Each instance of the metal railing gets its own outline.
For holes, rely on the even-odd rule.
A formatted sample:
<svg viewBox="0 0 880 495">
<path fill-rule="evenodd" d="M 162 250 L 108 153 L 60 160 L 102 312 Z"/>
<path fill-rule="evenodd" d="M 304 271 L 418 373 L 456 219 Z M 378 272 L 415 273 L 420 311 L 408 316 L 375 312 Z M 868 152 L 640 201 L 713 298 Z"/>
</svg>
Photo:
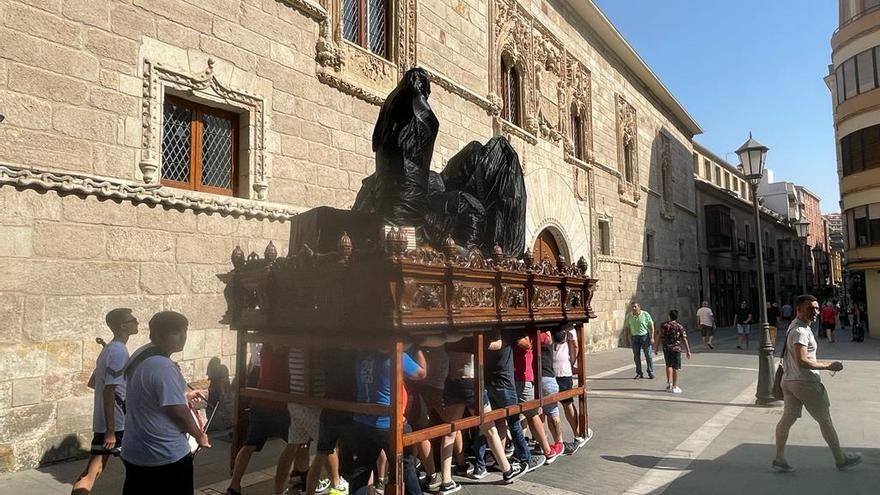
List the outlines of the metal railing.
<svg viewBox="0 0 880 495">
<path fill-rule="evenodd" d="M 839 24 L 838 28 L 833 32 L 832 37 L 836 36 L 841 29 L 863 17 L 879 10 L 880 10 L 880 4 L 871 8 L 865 9 Z"/>
</svg>

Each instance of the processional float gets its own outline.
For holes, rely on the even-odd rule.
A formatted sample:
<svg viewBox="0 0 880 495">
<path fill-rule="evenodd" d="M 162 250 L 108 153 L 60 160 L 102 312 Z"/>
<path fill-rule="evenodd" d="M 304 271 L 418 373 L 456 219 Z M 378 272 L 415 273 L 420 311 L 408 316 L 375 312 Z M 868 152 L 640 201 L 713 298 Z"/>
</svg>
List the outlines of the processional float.
<svg viewBox="0 0 880 495">
<path fill-rule="evenodd" d="M 474 141 L 449 160 L 441 174 L 429 170 L 439 123 L 428 103 L 430 83 L 422 68 L 410 69 L 382 106 L 372 139 L 377 171 L 366 178 L 351 211 L 320 207 L 292 217 L 289 256 L 279 257 L 273 244 L 268 244 L 263 257 L 236 248 L 232 255 L 233 270 L 219 276 L 226 285 L 227 312 L 222 321 L 237 331 L 236 377 L 247 376 L 247 343 L 260 342 L 306 349 L 307 358 L 304 393 L 284 393 L 247 387 L 241 378 L 236 396 L 236 426 L 232 456 L 242 441 L 243 398 L 258 398 L 297 403 L 354 413 L 390 416 L 389 493 L 403 494 L 402 455 L 408 446 L 576 396 L 579 402 L 579 430 L 589 432 L 585 385 L 586 371 L 584 352 L 579 353 L 577 366 L 578 386 L 567 391 L 545 396 L 538 384 L 535 400 L 484 413 L 482 400 L 485 334 L 500 330 L 527 329 L 538 344 L 540 330 L 573 324 L 581 351 L 585 348 L 584 323 L 595 317 L 590 306 L 596 280 L 588 277 L 585 259 L 569 265 L 562 257 L 555 264 L 546 259 L 534 260 L 525 247 L 526 190 L 518 156 L 505 137 L 495 137 L 484 145 Z M 406 344 L 425 336 L 460 338 L 462 334 L 474 336 L 474 386 L 479 414 L 404 434 L 403 405 L 398 393 L 403 384 L 402 357 Z M 391 359 L 391 406 L 333 400 L 312 395 L 310 375 L 317 365 L 314 352 L 339 346 L 387 352 Z M 534 365 L 539 374 L 541 352 L 536 352 Z"/>
</svg>

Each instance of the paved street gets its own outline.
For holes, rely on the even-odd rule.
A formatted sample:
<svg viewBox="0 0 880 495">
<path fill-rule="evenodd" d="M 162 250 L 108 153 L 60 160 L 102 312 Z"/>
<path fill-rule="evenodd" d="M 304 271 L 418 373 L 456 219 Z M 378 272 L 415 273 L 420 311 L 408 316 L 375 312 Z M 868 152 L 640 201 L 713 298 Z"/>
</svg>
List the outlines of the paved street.
<svg viewBox="0 0 880 495">
<path fill-rule="evenodd" d="M 689 334 L 698 353 L 684 365 L 681 396 L 664 393 L 664 379 L 634 381 L 630 351 L 622 349 L 590 355 L 590 421 L 595 433 L 591 442 L 575 456 L 563 458 L 509 486 L 494 485 L 492 475 L 482 482 L 469 482 L 460 493 L 485 495 L 544 494 L 734 494 L 822 494 L 826 493 L 873 494 L 880 479 L 880 407 L 877 382 L 880 341 L 870 340 L 862 344 L 847 342 L 848 333 L 841 332 L 838 344 L 820 342 L 819 359 L 842 359 L 846 368 L 835 376 L 822 373 L 832 400 L 832 413 L 844 448 L 863 452 L 865 463 L 850 472 L 838 472 L 814 422 L 806 416 L 792 428 L 788 457 L 796 472 L 777 475 L 769 467 L 773 454 L 773 431 L 782 409 L 752 406 L 756 375 L 756 352 L 736 351 L 731 330 L 721 330 L 715 352 L 700 349 L 698 333 Z M 0 477 L 0 494 L 69 494 L 70 484 L 85 462 L 77 461 Z M 215 448 L 197 460 L 196 479 L 199 494 L 224 493 L 229 443 L 219 438 L 214 441 Z M 251 472 L 246 479 L 245 494 L 261 495 L 271 493 L 269 480 L 280 441 L 253 458 Z M 122 476 L 121 464 L 114 460 L 93 494 L 119 494 Z M 658 376 L 662 376 L 662 362 L 657 365 Z"/>
</svg>

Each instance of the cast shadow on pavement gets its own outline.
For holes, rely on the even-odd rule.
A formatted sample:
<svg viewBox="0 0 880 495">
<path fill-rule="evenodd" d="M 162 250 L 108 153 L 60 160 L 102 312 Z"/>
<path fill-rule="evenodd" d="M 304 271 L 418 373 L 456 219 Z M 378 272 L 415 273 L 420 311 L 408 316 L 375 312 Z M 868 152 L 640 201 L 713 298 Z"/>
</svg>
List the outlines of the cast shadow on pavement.
<svg viewBox="0 0 880 495">
<path fill-rule="evenodd" d="M 789 473 L 775 472 L 770 465 L 775 453 L 775 445 L 747 443 L 735 447 L 715 459 L 697 459 L 690 462 L 683 458 L 664 458 L 648 455 L 631 455 L 623 457 L 606 455 L 600 456 L 607 461 L 627 464 L 639 468 L 683 472 L 663 491 L 665 495 L 711 493 L 715 495 L 737 494 L 762 495 L 797 495 L 839 493 L 850 495 L 877 494 L 877 481 L 880 477 L 880 449 L 868 448 L 843 448 L 849 452 L 860 451 L 864 457 L 863 463 L 849 471 L 841 472 L 835 468 L 829 449 L 823 446 L 788 445 L 785 456 L 796 471 Z M 771 442 L 773 432 L 768 430 Z"/>
</svg>

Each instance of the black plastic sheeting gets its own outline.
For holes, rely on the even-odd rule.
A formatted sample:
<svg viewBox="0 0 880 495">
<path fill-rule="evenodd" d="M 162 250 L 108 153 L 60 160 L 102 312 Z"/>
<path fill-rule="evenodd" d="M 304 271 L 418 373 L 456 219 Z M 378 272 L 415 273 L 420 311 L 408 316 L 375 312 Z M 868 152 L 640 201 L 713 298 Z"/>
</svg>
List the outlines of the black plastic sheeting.
<svg viewBox="0 0 880 495">
<path fill-rule="evenodd" d="M 387 99 L 380 112 L 373 136 L 373 149 L 376 154 L 376 172 L 364 179 L 352 211 L 373 214 L 392 224 L 416 226 L 418 239 L 439 249 L 450 234 L 459 245 L 469 248 L 476 247 L 488 256 L 498 244 L 509 256 L 520 256 L 525 249 L 525 229 L 526 193 L 522 169 L 516 152 L 504 136 L 494 137 L 484 145 L 474 141 L 451 158 L 440 175 L 429 170 L 439 123 L 427 100 L 430 95 L 430 83 L 423 69 L 410 69 Z"/>
</svg>

